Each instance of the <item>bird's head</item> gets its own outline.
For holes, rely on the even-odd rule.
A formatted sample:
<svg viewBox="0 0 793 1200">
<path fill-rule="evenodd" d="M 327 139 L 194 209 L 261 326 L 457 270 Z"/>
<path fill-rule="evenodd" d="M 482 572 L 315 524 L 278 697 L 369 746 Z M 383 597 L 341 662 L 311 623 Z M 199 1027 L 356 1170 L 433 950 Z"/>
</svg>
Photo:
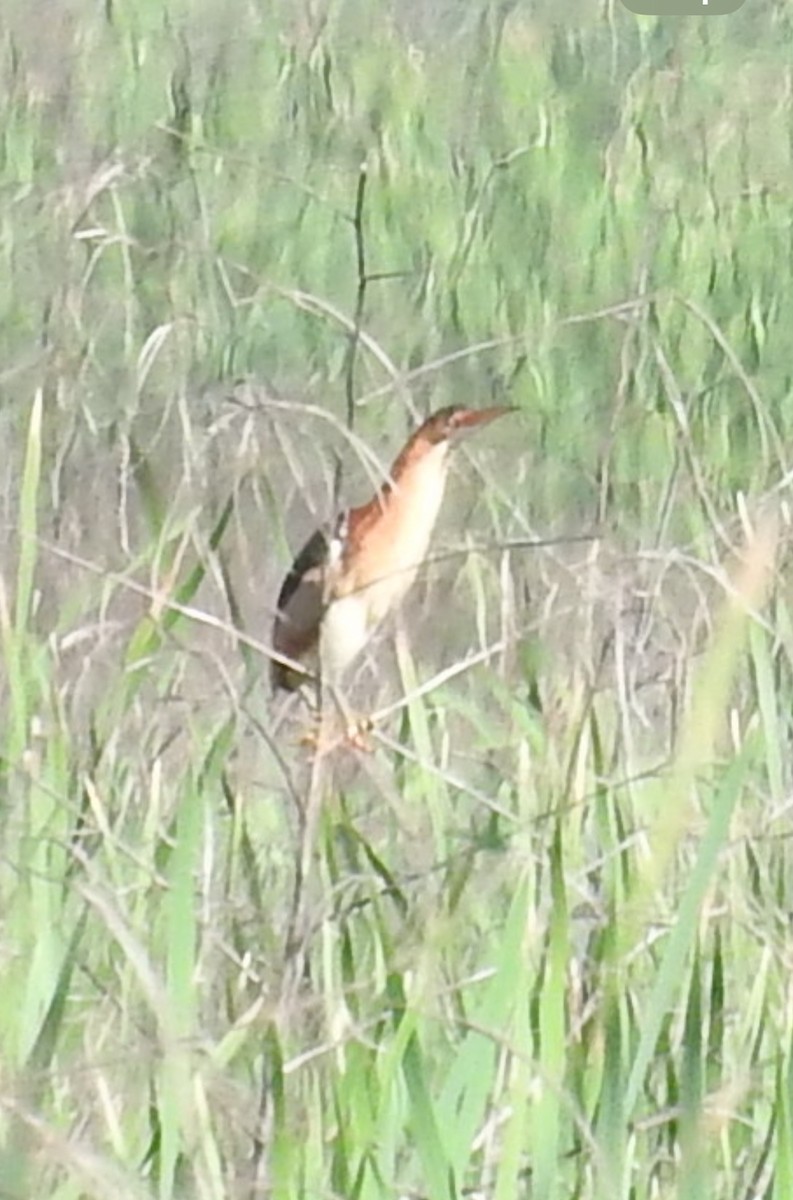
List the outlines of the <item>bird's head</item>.
<svg viewBox="0 0 793 1200">
<path fill-rule="evenodd" d="M 463 435 L 515 410 L 514 406 L 500 405 L 482 409 L 473 409 L 455 405 L 442 408 L 430 416 L 416 432 L 414 437 L 432 445 L 456 441 L 458 436 Z"/>
<path fill-rule="evenodd" d="M 421 464 L 427 469 L 445 472 L 448 461 L 448 452 L 460 437 L 516 409 L 511 406 L 502 405 L 481 409 L 471 409 L 461 406 L 447 406 L 434 413 L 414 432 L 392 466 L 391 473 L 392 480 L 399 481 L 406 471 Z"/>
</svg>

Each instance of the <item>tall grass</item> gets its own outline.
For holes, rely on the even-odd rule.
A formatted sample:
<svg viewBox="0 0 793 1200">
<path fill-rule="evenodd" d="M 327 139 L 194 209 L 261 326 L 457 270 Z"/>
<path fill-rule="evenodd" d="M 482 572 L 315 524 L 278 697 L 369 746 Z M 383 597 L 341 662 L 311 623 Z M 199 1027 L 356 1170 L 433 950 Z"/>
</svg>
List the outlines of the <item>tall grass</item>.
<svg viewBox="0 0 793 1200">
<path fill-rule="evenodd" d="M 0 77 L 6 104 L 0 148 L 1 709 L 0 1194 L 12 1197 L 461 1197 L 786 1197 L 792 1193 L 789 745 L 793 640 L 786 575 L 791 397 L 789 11 L 779 3 L 702 21 L 634 18 L 613 3 L 443 6 L 151 4 L 40 7 L 9 0 L 0 30 Z M 402 618 L 380 638 L 349 687 L 375 719 L 370 753 L 342 746 L 312 761 L 299 714 L 279 712 L 266 686 L 271 607 L 291 551 L 337 498 L 360 500 L 420 413 L 453 400 L 477 404 L 508 398 L 520 415 L 489 430 L 459 458 L 431 561 Z"/>
</svg>

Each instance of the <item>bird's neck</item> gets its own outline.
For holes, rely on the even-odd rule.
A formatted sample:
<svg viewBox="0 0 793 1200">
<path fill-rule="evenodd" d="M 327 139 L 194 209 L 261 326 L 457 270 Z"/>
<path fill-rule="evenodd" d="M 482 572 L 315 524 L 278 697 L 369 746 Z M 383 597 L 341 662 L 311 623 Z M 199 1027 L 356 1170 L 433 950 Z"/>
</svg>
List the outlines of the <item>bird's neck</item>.
<svg viewBox="0 0 793 1200">
<path fill-rule="evenodd" d="M 432 443 L 413 438 L 395 461 L 388 480 L 369 502 L 349 511 L 350 535 L 353 541 L 364 539 L 377 528 L 391 555 L 398 558 L 403 568 L 420 562 L 424 554 L 442 503 L 446 483 L 449 449 L 449 442 Z"/>
<path fill-rule="evenodd" d="M 383 502 L 388 503 L 390 499 L 396 499 L 400 492 L 413 491 L 421 492 L 427 487 L 433 487 L 445 482 L 448 465 L 449 442 L 445 441 L 432 443 L 426 440 L 419 432 L 410 439 L 392 464 L 389 478 L 382 491 Z"/>
<path fill-rule="evenodd" d="M 392 466 L 391 479 L 381 495 L 381 505 L 386 511 L 399 512 L 405 521 L 425 530 L 428 536 L 436 520 L 443 498 L 447 476 L 449 456 L 449 445 L 446 441 L 434 444 L 424 443 L 406 447 Z"/>
</svg>

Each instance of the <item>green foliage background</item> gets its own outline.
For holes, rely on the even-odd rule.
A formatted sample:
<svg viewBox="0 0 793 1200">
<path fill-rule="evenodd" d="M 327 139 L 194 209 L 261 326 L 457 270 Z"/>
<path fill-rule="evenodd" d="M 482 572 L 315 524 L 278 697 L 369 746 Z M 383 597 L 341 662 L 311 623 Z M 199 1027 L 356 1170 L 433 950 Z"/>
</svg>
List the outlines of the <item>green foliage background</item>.
<svg viewBox="0 0 793 1200">
<path fill-rule="evenodd" d="M 791 618 L 785 565 L 793 394 L 791 387 L 791 6 L 767 0 L 720 19 L 634 18 L 613 1 L 388 5 L 387 0 L 5 2 L 0 23 L 0 521 L 0 914 L 0 1195 L 12 1197 L 533 1197 L 788 1199 L 793 1193 L 790 796 Z M 266 690 L 266 650 L 277 583 L 301 537 L 333 507 L 337 461 L 346 498 L 361 499 L 394 450 L 420 415 L 441 404 L 507 401 L 520 412 L 471 443 L 456 473 L 432 564 L 402 623 L 379 642 L 356 683 L 376 719 L 371 754 L 341 747 L 314 762 L 299 744 L 300 719 L 278 713 Z M 352 218 L 363 164 L 363 291 Z"/>
</svg>

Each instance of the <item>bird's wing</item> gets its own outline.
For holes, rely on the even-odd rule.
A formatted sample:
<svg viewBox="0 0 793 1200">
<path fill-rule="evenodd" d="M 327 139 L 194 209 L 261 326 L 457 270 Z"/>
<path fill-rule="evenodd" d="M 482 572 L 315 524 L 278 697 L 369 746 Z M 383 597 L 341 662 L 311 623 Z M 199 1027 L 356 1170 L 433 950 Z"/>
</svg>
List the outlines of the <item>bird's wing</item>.
<svg viewBox="0 0 793 1200">
<path fill-rule="evenodd" d="M 296 557 L 283 583 L 279 594 L 273 632 L 273 648 L 279 653 L 296 660 L 301 660 L 313 650 L 318 642 L 321 621 L 327 604 L 334 568 L 340 563 L 347 526 L 346 514 L 342 514 L 331 528 L 320 528 L 310 537 Z M 297 687 L 303 680 L 299 675 L 285 666 L 274 662 L 271 667 L 274 686 Z"/>
<path fill-rule="evenodd" d="M 323 575 L 329 558 L 330 540 L 326 528 L 320 528 L 315 531 L 300 550 L 284 580 L 278 598 L 277 606 L 280 613 L 288 613 L 293 602 L 299 595 L 302 586 L 307 580 L 320 579 Z"/>
</svg>

